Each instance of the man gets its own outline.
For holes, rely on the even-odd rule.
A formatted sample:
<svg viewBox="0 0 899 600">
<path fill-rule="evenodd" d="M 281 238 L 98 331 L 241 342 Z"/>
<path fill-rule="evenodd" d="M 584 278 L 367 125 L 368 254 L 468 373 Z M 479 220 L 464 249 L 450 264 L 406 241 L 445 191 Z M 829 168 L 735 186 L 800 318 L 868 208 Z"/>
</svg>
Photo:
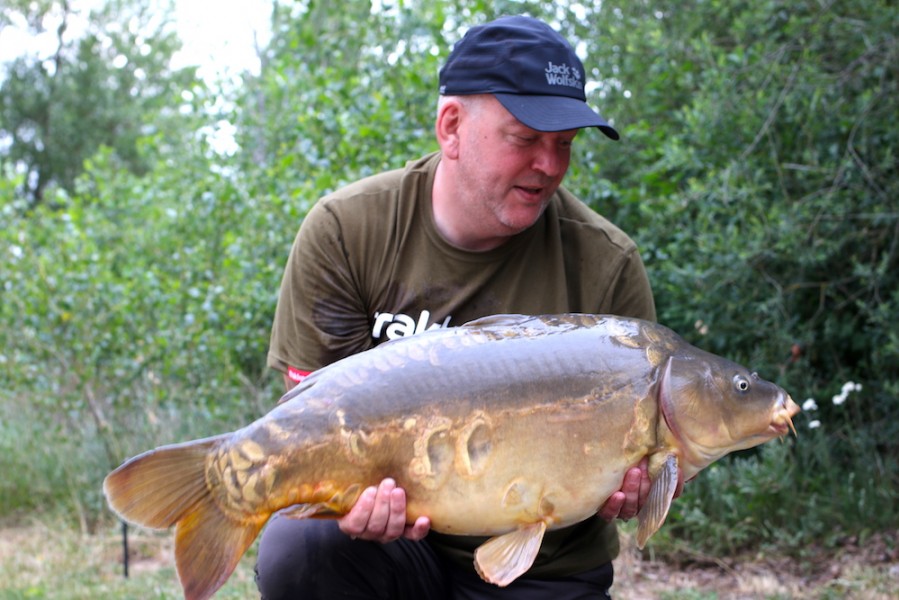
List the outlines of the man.
<svg viewBox="0 0 899 600">
<path fill-rule="evenodd" d="M 454 48 L 440 74 L 440 97 L 435 129 L 441 152 L 411 162 L 404 168 L 356 182 L 320 200 L 305 219 L 288 259 L 273 327 L 269 365 L 282 372 L 289 389 L 311 371 L 389 339 L 437 327 L 454 326 L 482 316 L 499 313 L 541 314 L 563 312 L 609 313 L 654 320 L 655 310 L 648 278 L 634 242 L 560 186 L 569 164 L 572 143 L 580 128 L 595 127 L 616 141 L 619 134 L 585 103 L 583 66 L 568 42 L 542 21 L 525 17 L 506 17 L 472 29 Z M 365 491 L 349 514 L 338 521 L 301 521 L 275 516 L 262 535 L 256 577 L 263 599 L 296 598 L 555 598 L 606 597 L 613 580 L 611 562 L 619 550 L 613 519 L 634 517 L 650 486 L 644 467 L 629 470 L 621 487 L 592 520 L 548 533 L 532 569 L 505 589 L 480 581 L 472 566 L 472 551 L 483 539 L 430 533 L 427 517 L 405 523 L 405 493 L 390 478 Z"/>
</svg>

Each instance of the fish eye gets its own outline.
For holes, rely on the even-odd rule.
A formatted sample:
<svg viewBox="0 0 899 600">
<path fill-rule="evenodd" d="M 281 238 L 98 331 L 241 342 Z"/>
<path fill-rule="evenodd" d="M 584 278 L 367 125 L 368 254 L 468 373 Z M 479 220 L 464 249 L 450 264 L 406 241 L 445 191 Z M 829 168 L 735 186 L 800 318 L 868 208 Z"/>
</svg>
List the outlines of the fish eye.
<svg viewBox="0 0 899 600">
<path fill-rule="evenodd" d="M 749 380 L 744 377 L 740 375 L 734 376 L 734 386 L 737 391 L 741 393 L 748 393 L 751 387 Z"/>
</svg>

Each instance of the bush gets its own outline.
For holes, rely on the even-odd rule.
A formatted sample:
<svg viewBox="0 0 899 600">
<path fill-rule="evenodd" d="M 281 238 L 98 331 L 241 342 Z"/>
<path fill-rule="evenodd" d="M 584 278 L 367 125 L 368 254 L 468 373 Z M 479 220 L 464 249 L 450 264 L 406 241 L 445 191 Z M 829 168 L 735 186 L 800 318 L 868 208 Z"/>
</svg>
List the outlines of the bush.
<svg viewBox="0 0 899 600">
<path fill-rule="evenodd" d="M 8 196 L 0 208 L 11 224 L 0 233 L 0 254 L 11 259 L 0 262 L 4 301 L 0 307 L 0 371 L 10 384 L 2 399 L 9 451 L 1 454 L 4 471 L 18 474 L 3 484 L 4 512 L 65 501 L 87 522 L 104 509 L 99 485 L 105 473 L 129 456 L 158 444 L 221 432 L 258 416 L 273 404 L 281 385 L 265 369 L 266 340 L 282 266 L 253 248 L 269 244 L 266 220 L 275 220 L 272 210 L 255 210 L 255 201 L 242 195 L 232 179 L 215 172 L 203 157 L 182 157 L 182 165 L 162 164 L 148 177 L 136 177 L 118 168 L 107 152 L 88 163 L 75 197 L 58 197 L 55 209 L 44 205 L 24 214 Z"/>
<path fill-rule="evenodd" d="M 614 29 L 613 48 L 630 48 L 618 77 L 635 91 L 629 99 L 610 91 L 610 114 L 634 114 L 638 120 L 623 131 L 633 149 L 614 154 L 608 169 L 621 178 L 604 185 L 594 204 L 638 237 L 655 288 L 660 320 L 701 347 L 748 365 L 784 386 L 798 403 L 817 398 L 818 409 L 799 416 L 797 443 L 746 453 L 701 475 L 688 497 L 676 504 L 675 532 L 716 553 L 774 543 L 798 550 L 816 540 L 831 544 L 844 535 L 895 524 L 898 514 L 889 499 L 899 494 L 899 331 L 894 320 L 899 311 L 899 218 L 895 200 L 899 195 L 896 155 L 899 134 L 891 122 L 897 109 L 899 45 L 884 16 L 897 16 L 895 7 L 882 2 L 732 4 L 713 2 L 655 6 L 653 18 L 638 4 L 620 14 L 630 28 Z M 850 380 L 863 386 L 843 406 L 829 401 Z M 789 519 L 790 510 L 802 510 L 802 519 Z"/>
</svg>

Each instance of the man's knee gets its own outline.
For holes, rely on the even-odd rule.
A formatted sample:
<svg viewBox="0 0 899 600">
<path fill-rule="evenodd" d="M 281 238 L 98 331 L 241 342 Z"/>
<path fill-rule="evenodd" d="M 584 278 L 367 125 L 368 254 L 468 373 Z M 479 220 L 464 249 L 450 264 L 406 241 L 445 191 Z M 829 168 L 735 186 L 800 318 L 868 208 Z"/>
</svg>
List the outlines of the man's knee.
<svg viewBox="0 0 899 600">
<path fill-rule="evenodd" d="M 256 583 L 263 600 L 295 599 L 301 591 L 312 595 L 323 578 L 327 578 L 329 572 L 334 572 L 335 555 L 340 544 L 348 542 L 349 538 L 340 532 L 335 521 L 309 520 L 298 520 L 274 516 L 265 529 L 260 540 L 256 568 Z"/>
<path fill-rule="evenodd" d="M 335 520 L 298 520 L 276 516 L 268 524 L 260 540 L 256 569 L 256 582 L 263 600 L 295 599 L 299 597 L 331 599 L 338 596 L 346 598 L 435 598 L 443 594 L 446 584 L 443 578 L 443 570 L 433 552 L 426 543 L 400 539 L 389 544 L 353 540 L 340 531 Z"/>
</svg>

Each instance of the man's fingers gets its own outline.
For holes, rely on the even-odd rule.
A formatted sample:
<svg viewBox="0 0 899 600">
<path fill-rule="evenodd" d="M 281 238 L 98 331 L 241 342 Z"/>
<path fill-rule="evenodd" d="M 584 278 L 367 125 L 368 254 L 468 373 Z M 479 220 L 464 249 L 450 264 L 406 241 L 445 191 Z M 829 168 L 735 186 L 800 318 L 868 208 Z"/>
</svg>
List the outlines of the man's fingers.
<svg viewBox="0 0 899 600">
<path fill-rule="evenodd" d="M 640 496 L 644 471 L 638 467 L 628 469 L 624 479 L 621 490 L 625 497 L 617 517 L 626 520 L 634 517 L 639 510 Z"/>
<path fill-rule="evenodd" d="M 365 531 L 374 506 L 378 488 L 370 487 L 364 490 L 352 508 L 345 516 L 338 520 L 339 529 L 346 534 L 352 537 L 360 537 Z"/>
<path fill-rule="evenodd" d="M 620 490 L 614 493 L 598 511 L 598 515 L 605 520 L 610 521 L 616 518 L 627 520 L 636 516 L 647 501 L 652 485 L 648 469 L 648 460 L 645 456 L 637 466 L 629 469 L 625 474 Z M 683 493 L 684 479 L 683 469 L 679 469 L 677 486 L 674 497 L 678 497 Z"/>
<path fill-rule="evenodd" d="M 674 496 L 674 498 L 678 498 L 682 495 L 684 488 L 685 483 L 683 470 L 679 468 L 678 471 L 678 481 Z"/>
<path fill-rule="evenodd" d="M 394 479 L 386 478 L 376 487 L 366 488 L 350 511 L 338 521 L 340 530 L 354 538 L 385 543 L 407 534 L 406 513 L 406 499 L 404 490 L 397 487 Z M 426 519 L 423 524 L 415 523 L 409 530 L 409 535 L 423 537 L 429 529 L 430 522 Z"/>
<path fill-rule="evenodd" d="M 430 530 L 430 521 L 428 517 L 421 516 L 411 525 L 407 525 L 403 534 L 405 538 L 414 541 L 418 541 L 424 538 Z"/>
<path fill-rule="evenodd" d="M 377 540 L 382 538 L 385 534 L 392 514 L 391 505 L 391 497 L 396 487 L 394 480 L 388 478 L 383 480 L 378 486 L 373 507 L 372 508 L 365 531 L 360 537 L 367 539 Z"/>
<path fill-rule="evenodd" d="M 624 503 L 625 495 L 623 492 L 619 491 L 612 494 L 607 500 L 598 513 L 601 518 L 607 521 L 611 521 L 618 518 L 620 510 Z"/>
<path fill-rule="evenodd" d="M 644 457 L 641 461 L 639 465 L 641 479 L 640 480 L 640 486 L 637 504 L 637 511 L 639 511 L 645 503 L 648 497 L 652 483 L 649 476 L 648 462 L 648 458 Z"/>
<path fill-rule="evenodd" d="M 403 535 L 406 527 L 406 499 L 404 490 L 394 486 L 390 491 L 388 499 L 388 508 L 387 519 L 383 531 L 383 540 L 386 541 L 398 538 Z"/>
</svg>

